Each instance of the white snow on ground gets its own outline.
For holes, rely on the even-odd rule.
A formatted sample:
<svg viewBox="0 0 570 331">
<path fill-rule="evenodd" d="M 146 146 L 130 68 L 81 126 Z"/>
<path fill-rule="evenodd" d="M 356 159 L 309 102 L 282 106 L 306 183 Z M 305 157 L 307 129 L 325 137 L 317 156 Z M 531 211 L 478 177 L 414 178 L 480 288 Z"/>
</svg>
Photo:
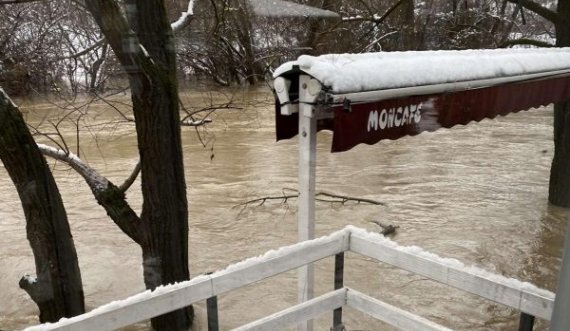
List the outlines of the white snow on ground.
<svg viewBox="0 0 570 331">
<path fill-rule="evenodd" d="M 148 290 L 125 299 L 112 302 L 97 308 L 85 314 L 69 319 L 64 318 L 53 324 L 48 323 L 27 328 L 25 331 L 40 331 L 49 330 L 56 326 L 61 327 L 78 320 L 83 320 L 91 316 L 95 316 L 140 302 L 196 284 L 230 273 L 253 266 L 259 263 L 287 255 L 305 248 L 316 247 L 325 242 L 333 241 L 345 236 L 354 235 L 373 241 L 390 248 L 398 250 L 404 253 L 409 253 L 446 266 L 490 279 L 502 284 L 516 288 L 548 298 L 554 298 L 554 293 L 537 287 L 530 283 L 494 274 L 479 268 L 465 265 L 457 259 L 441 257 L 416 246 L 402 246 L 378 233 L 374 233 L 352 226 L 348 226 L 327 236 L 269 251 L 262 255 L 255 257 L 230 265 L 226 268 L 209 275 L 200 275 L 188 281 L 182 282 L 176 284 L 159 287 L 153 291 Z"/>
<path fill-rule="evenodd" d="M 505 49 L 483 50 L 390 52 L 354 54 L 329 54 L 316 57 L 305 55 L 301 56 L 295 61 L 288 62 L 280 66 L 274 73 L 274 79 L 292 69 L 293 65 L 298 65 L 301 70 L 315 78 L 328 87 L 332 88 L 333 93 L 349 93 L 428 85 L 523 75 L 551 71 L 570 69 L 570 48 L 535 48 L 531 49 Z"/>
</svg>

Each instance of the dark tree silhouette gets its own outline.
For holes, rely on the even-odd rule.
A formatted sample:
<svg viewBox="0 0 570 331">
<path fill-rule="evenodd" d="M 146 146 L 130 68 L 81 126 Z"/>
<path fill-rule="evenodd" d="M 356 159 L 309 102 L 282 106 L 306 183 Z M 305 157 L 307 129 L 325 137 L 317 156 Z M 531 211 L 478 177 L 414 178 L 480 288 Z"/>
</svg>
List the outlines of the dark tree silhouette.
<svg viewBox="0 0 570 331">
<path fill-rule="evenodd" d="M 551 168 L 549 190 L 549 201 L 554 205 L 565 207 L 570 207 L 570 102 L 556 103 L 554 109 L 554 155 Z M 566 47 L 570 46 L 570 0 L 558 0 L 557 11 L 551 10 L 534 1 L 526 0 L 508 0 L 511 2 L 522 5 L 526 9 L 531 11 L 550 21 L 554 24 L 556 31 L 556 47 Z"/>
<path fill-rule="evenodd" d="M 86 0 L 86 7 L 93 16 L 121 64 L 128 74 L 136 126 L 141 166 L 141 180 L 143 199 L 143 209 L 140 219 L 141 235 L 138 241 L 142 248 L 144 277 L 146 288 L 153 289 L 160 285 L 189 280 L 188 255 L 188 217 L 186 191 L 182 154 L 179 111 L 173 33 L 168 19 L 164 1 L 160 0 L 138 1 L 126 1 L 125 10 L 127 17 L 123 15 L 118 1 L 100 0 Z M 192 325 L 192 309 L 181 309 L 153 319 L 152 324 L 156 330 L 186 330 Z"/>
<path fill-rule="evenodd" d="M 40 322 L 54 322 L 63 317 L 69 317 L 84 313 L 84 297 L 78 261 L 66 213 L 60 194 L 48 165 L 31 135 L 23 118 L 17 107 L 0 88 L 0 158 L 15 185 L 21 201 L 26 220 L 27 236 L 34 255 L 36 271 L 36 277 L 26 276 L 20 280 L 20 285 L 30 296 L 38 306 L 40 311 Z"/>
</svg>

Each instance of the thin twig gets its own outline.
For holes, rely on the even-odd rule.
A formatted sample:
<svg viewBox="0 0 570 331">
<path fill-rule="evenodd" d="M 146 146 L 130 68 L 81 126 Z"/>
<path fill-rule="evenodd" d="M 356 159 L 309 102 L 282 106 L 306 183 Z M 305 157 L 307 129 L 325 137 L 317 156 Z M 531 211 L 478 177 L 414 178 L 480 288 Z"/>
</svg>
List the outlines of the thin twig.
<svg viewBox="0 0 570 331">
<path fill-rule="evenodd" d="M 333 203 L 340 203 L 344 205 L 348 202 L 365 203 L 376 205 L 386 206 L 385 202 L 382 202 L 370 199 L 354 197 L 350 196 L 334 194 L 334 193 L 320 191 L 315 194 L 315 200 L 320 202 Z M 299 194 L 297 190 L 295 190 L 288 188 L 283 188 L 283 195 L 279 196 L 269 196 L 257 198 L 244 202 L 234 206 L 233 208 L 242 207 L 246 206 L 253 204 L 258 204 L 258 206 L 262 206 L 266 201 L 273 200 L 282 200 L 282 204 L 286 204 L 289 199 L 298 198 Z M 289 191 L 296 192 L 293 194 L 286 194 L 285 191 Z M 318 198 L 320 196 L 328 197 L 333 199 L 328 199 Z"/>
<path fill-rule="evenodd" d="M 281 196 L 271 196 L 253 199 L 239 204 L 232 207 L 233 208 L 250 205 L 250 204 L 259 203 L 258 206 L 262 206 L 266 201 L 271 200 L 282 200 L 282 203 L 286 203 L 288 199 L 292 198 L 296 198 L 299 196 L 297 195 L 283 195 Z"/>
</svg>

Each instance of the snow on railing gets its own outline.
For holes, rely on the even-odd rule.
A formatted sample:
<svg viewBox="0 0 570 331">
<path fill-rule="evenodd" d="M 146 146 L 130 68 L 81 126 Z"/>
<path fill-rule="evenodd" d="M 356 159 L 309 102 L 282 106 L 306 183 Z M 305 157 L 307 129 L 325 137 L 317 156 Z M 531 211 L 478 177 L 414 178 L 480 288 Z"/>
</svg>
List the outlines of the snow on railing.
<svg viewBox="0 0 570 331">
<path fill-rule="evenodd" d="M 467 266 L 455 259 L 443 258 L 414 246 L 401 246 L 377 233 L 371 233 L 359 228 L 349 226 L 328 236 L 272 250 L 260 256 L 248 259 L 211 274 L 198 276 L 186 282 L 160 287 L 153 291 L 146 291 L 123 300 L 113 302 L 95 309 L 88 313 L 51 324 L 46 324 L 30 327 L 27 331 L 52 330 L 111 330 L 136 323 L 207 299 L 212 299 L 224 293 L 331 256 L 336 256 L 335 285 L 340 284 L 334 291 L 238 328 L 237 330 L 275 330 L 295 325 L 300 322 L 310 320 L 321 314 L 335 310 L 334 328 L 341 322 L 343 305 L 351 307 L 404 330 L 449 330 L 430 321 L 382 302 L 351 289 L 342 286 L 343 260 L 344 252 L 351 251 L 420 275 L 521 311 L 524 316 L 536 316 L 549 321 L 553 307 L 554 294 L 528 283 L 494 274 L 473 266 Z M 215 321 L 213 329 L 218 329 Z"/>
</svg>

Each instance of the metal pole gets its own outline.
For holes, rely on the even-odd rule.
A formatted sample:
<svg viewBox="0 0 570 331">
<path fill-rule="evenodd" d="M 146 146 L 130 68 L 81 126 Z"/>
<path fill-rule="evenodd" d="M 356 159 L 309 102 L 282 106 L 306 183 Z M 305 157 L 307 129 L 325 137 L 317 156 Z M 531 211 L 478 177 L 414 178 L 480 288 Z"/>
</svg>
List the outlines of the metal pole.
<svg viewBox="0 0 570 331">
<path fill-rule="evenodd" d="M 563 254 L 562 264 L 558 280 L 558 284 L 550 326 L 550 331 L 566 331 L 570 329 L 570 314 L 568 313 L 570 308 L 570 227 L 567 225 L 566 235 Z"/>
<path fill-rule="evenodd" d="M 320 84 L 315 80 L 303 74 L 299 79 L 299 170 L 298 226 L 298 237 L 299 241 L 303 241 L 314 239 L 315 235 L 315 188 L 316 166 L 316 112 L 314 104 L 320 91 Z M 304 302 L 314 297 L 314 266 L 311 264 L 299 268 L 298 289 L 298 294 L 299 302 Z M 299 325 L 299 330 L 308 331 L 313 331 L 313 321 L 308 321 Z"/>
<path fill-rule="evenodd" d="M 335 264 L 334 285 L 334 289 L 337 290 L 343 288 L 344 261 L 344 252 L 335 255 Z M 333 326 L 332 331 L 341 331 L 345 329 L 342 323 L 342 307 L 333 310 Z"/>
<path fill-rule="evenodd" d="M 207 315 L 208 331 L 217 331 L 219 330 L 218 309 L 217 300 L 217 296 L 214 296 L 207 299 Z"/>
<path fill-rule="evenodd" d="M 521 312 L 520 320 L 519 325 L 518 331 L 532 331 L 534 326 L 535 317 L 532 315 L 527 314 L 523 312 Z"/>
</svg>

